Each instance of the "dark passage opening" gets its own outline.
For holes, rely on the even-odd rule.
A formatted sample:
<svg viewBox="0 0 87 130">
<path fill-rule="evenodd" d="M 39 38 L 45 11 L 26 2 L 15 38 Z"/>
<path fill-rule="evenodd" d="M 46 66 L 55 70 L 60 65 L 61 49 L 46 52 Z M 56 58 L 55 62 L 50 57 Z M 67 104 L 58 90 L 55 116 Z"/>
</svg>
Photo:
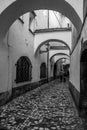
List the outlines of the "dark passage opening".
<svg viewBox="0 0 87 130">
<path fill-rule="evenodd" d="M 80 98 L 79 105 L 81 113 L 79 113 L 83 116 L 86 116 L 87 118 L 87 49 L 86 49 L 82 52 L 80 62 Z"/>
</svg>

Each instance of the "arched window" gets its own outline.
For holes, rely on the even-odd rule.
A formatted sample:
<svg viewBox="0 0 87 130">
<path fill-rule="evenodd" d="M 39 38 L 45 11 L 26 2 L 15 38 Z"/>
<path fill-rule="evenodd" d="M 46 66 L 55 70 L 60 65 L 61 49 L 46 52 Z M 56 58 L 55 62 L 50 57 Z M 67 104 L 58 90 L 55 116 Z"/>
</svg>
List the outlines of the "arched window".
<svg viewBox="0 0 87 130">
<path fill-rule="evenodd" d="M 27 81 L 31 81 L 32 77 L 32 66 L 30 60 L 29 61 L 28 57 L 23 56 L 21 57 L 20 58 L 17 62 L 16 67 L 16 83 L 24 82 Z"/>
<path fill-rule="evenodd" d="M 42 78 L 46 78 L 46 64 L 44 63 L 42 63 L 40 67 L 40 76 L 41 80 Z"/>
</svg>

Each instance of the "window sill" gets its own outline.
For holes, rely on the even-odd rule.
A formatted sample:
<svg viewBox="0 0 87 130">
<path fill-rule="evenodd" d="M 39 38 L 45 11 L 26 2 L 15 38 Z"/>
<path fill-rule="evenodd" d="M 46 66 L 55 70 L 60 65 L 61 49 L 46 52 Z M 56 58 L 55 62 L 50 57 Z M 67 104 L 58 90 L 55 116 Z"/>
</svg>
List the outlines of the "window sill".
<svg viewBox="0 0 87 130">
<path fill-rule="evenodd" d="M 19 87 L 23 85 L 26 85 L 33 82 L 31 81 L 24 81 L 26 82 L 16 83 L 16 87 Z"/>
</svg>

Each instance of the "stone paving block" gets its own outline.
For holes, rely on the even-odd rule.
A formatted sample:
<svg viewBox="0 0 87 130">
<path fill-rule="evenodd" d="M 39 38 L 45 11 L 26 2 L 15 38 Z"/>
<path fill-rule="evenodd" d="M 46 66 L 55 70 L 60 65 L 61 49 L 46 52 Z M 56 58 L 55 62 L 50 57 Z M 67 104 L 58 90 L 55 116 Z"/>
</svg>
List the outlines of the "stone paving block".
<svg viewBox="0 0 87 130">
<path fill-rule="evenodd" d="M 41 88 L 43 89 L 39 88 L 38 89 L 31 91 L 33 92 L 28 92 L 17 98 L 8 103 L 0 108 L 0 126 L 1 128 L 5 128 L 8 130 L 79 130 L 77 129 L 81 130 L 84 129 L 84 124 L 83 120 L 79 117 L 78 112 L 76 108 L 71 95 L 68 88 L 68 84 L 66 83 L 60 83 L 56 80 L 49 83 L 50 84 L 46 84 Z"/>
</svg>

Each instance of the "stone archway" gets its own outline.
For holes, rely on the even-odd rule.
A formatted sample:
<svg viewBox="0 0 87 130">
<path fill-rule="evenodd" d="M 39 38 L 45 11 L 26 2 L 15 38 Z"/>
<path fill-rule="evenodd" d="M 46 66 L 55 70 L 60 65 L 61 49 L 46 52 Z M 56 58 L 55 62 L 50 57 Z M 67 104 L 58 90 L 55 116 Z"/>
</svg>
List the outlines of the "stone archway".
<svg viewBox="0 0 87 130">
<path fill-rule="evenodd" d="M 69 64 L 64 64 L 66 65 L 60 63 L 63 63 L 62 60 L 69 60 L 68 56 L 67 58 L 63 56 L 63 57 L 58 59 L 54 64 L 54 78 L 57 78 L 61 81 L 64 81 L 65 82 L 67 78 L 68 81 L 69 77 Z M 61 65 L 62 65 L 62 66 L 61 67 Z M 62 71 L 62 72 L 61 73 L 61 71 Z M 62 80 L 61 79 L 62 77 Z"/>
<path fill-rule="evenodd" d="M 53 75 L 54 79 L 59 78 L 58 74 L 57 73 L 57 68 L 58 70 L 57 65 L 58 60 L 61 60 L 65 58 L 66 59 L 70 58 L 68 57 L 70 56 L 64 53 L 57 53 L 51 56 L 53 57 L 50 57 L 50 63 L 54 57 L 57 56 L 62 56 L 62 58 L 59 58 L 54 64 Z M 66 55 L 67 57 L 68 58 L 65 57 Z"/>
<path fill-rule="evenodd" d="M 69 51 L 69 53 L 71 53 L 71 49 L 69 45 L 65 42 L 63 40 L 57 39 L 48 39 L 48 40 L 41 43 L 37 48 L 35 52 L 35 56 L 36 56 L 41 47 L 47 43 L 54 42 L 58 43 L 57 42 L 59 43 L 57 44 L 61 43 L 61 45 L 65 45 Z M 55 45 L 54 44 L 54 46 L 55 46 Z"/>
<path fill-rule="evenodd" d="M 1 31 L 0 32 L 0 40 L 2 41 L 6 34 L 8 30 L 15 20 L 23 14 L 33 10 L 45 9 L 54 10 L 59 12 L 66 16 L 68 18 L 69 18 L 76 28 L 78 33 L 79 33 L 82 25 L 82 22 L 80 17 L 77 13 L 75 9 L 67 2 L 64 0 L 38 0 L 37 1 L 33 0 L 17 0 L 10 4 L 8 4 L 8 6 L 1 10 L 4 10 L 1 12 L 0 19 L 0 30 L 3 30 Z"/>
<path fill-rule="evenodd" d="M 69 74 L 70 62 L 66 64 L 63 64 L 63 77 L 65 83 L 66 79 L 68 82 L 69 78 Z M 63 59 L 70 61 L 69 60 L 71 59 L 63 57 L 59 59 L 55 62 L 57 63 L 61 61 Z"/>
</svg>

